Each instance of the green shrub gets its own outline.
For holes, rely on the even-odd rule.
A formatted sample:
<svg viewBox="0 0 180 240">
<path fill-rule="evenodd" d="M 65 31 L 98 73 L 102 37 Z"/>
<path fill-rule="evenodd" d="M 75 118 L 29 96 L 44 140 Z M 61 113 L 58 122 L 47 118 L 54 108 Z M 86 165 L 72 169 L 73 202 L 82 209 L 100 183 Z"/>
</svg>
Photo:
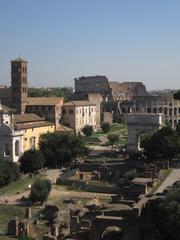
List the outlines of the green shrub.
<svg viewBox="0 0 180 240">
<path fill-rule="evenodd" d="M 37 202 L 41 202 L 41 203 L 45 202 L 48 198 L 49 194 L 51 190 L 51 184 L 50 180 L 46 179 L 42 180 L 41 178 L 40 180 L 36 180 L 33 184 L 31 188 L 30 196 L 29 196 L 31 201 L 34 203 Z"/>
<path fill-rule="evenodd" d="M 104 133 L 108 133 L 110 130 L 110 123 L 108 122 L 102 122 L 101 126 L 102 130 Z"/>
<path fill-rule="evenodd" d="M 89 125 L 85 125 L 82 130 L 83 134 L 87 137 L 90 137 L 92 135 L 93 131 L 93 126 Z"/>
<path fill-rule="evenodd" d="M 115 143 L 119 142 L 119 134 L 113 133 L 112 134 L 108 134 L 107 138 L 111 144 L 115 144 Z"/>
</svg>

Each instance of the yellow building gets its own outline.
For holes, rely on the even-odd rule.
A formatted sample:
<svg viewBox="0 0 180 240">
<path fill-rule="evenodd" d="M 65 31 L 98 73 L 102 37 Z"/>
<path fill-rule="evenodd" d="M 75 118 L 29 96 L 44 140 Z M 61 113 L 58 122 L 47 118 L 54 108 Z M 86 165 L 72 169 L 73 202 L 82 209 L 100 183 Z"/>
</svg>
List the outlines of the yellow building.
<svg viewBox="0 0 180 240">
<path fill-rule="evenodd" d="M 45 133 L 52 132 L 54 132 L 55 128 L 54 123 L 49 122 L 40 117 L 35 114 L 15 114 L 14 117 L 14 121 L 16 126 L 19 130 L 23 130 L 23 151 L 26 151 L 30 149 L 38 149 L 39 147 L 39 140 L 41 135 Z"/>
</svg>

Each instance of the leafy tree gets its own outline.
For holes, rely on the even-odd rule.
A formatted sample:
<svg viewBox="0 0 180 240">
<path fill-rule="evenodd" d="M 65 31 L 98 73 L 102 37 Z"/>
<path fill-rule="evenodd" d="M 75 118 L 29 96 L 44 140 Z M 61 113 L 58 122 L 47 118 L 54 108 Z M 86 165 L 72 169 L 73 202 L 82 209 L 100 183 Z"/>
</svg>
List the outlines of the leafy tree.
<svg viewBox="0 0 180 240">
<path fill-rule="evenodd" d="M 180 123 L 179 121 L 176 127 L 176 133 L 179 137 L 180 135 Z"/>
<path fill-rule="evenodd" d="M 107 138 L 111 144 L 115 144 L 115 143 L 119 142 L 119 134 L 113 133 L 112 134 L 108 134 Z"/>
<path fill-rule="evenodd" d="M 61 88 L 29 88 L 28 91 L 28 95 L 31 97 L 63 97 L 65 102 L 66 101 L 68 100 L 72 97 L 73 93 L 73 88 L 69 87 L 65 87 Z"/>
<path fill-rule="evenodd" d="M 179 100 L 180 100 L 180 89 L 174 93 L 174 96 L 173 94 L 174 99 Z"/>
<path fill-rule="evenodd" d="M 10 162 L 11 161 L 0 160 L 0 186 L 3 186 L 8 184 L 19 179 L 20 178 L 20 174 L 19 169 L 16 163 Z"/>
<path fill-rule="evenodd" d="M 44 167 L 45 161 L 44 157 L 41 151 L 37 150 L 27 150 L 29 151 L 25 151 L 23 155 L 20 159 L 21 167 L 21 171 L 26 172 L 24 173 L 33 172 L 40 169 Z"/>
<path fill-rule="evenodd" d="M 85 125 L 83 129 L 82 130 L 83 134 L 87 137 L 90 137 L 92 135 L 93 131 L 93 126 L 89 125 Z"/>
<path fill-rule="evenodd" d="M 151 134 L 145 139 L 144 140 L 142 144 L 144 148 L 144 150 L 146 154 L 150 159 L 157 158 L 161 157 L 170 159 L 177 156 L 180 152 L 180 138 L 177 134 L 175 130 L 174 132 L 170 127 L 167 126 L 163 127 L 163 128 L 152 134 Z"/>
<path fill-rule="evenodd" d="M 40 202 L 42 203 L 46 201 L 48 197 L 51 190 L 51 184 L 50 180 L 46 179 L 39 179 L 41 180 L 36 180 L 33 184 L 31 188 L 30 197 L 29 195 L 30 200 L 34 203 L 36 202 Z"/>
<path fill-rule="evenodd" d="M 40 148 L 45 158 L 46 166 L 50 167 L 54 167 L 61 166 L 65 163 L 70 163 L 68 162 L 83 160 L 85 156 L 87 156 L 90 150 L 86 147 L 82 137 L 74 135 L 68 134 L 50 133 L 46 133 L 48 134 L 43 134 L 40 139 Z"/>
<path fill-rule="evenodd" d="M 165 201 L 160 204 L 158 208 L 157 215 L 155 219 L 156 223 L 157 228 L 158 226 L 159 231 L 161 234 L 161 239 L 164 240 L 169 240 L 167 239 L 175 240 L 180 239 L 180 185 L 175 185 L 177 186 L 173 186 L 165 196 Z"/>
<path fill-rule="evenodd" d="M 110 123 L 108 122 L 102 122 L 101 127 L 104 133 L 108 133 L 110 130 Z"/>
</svg>

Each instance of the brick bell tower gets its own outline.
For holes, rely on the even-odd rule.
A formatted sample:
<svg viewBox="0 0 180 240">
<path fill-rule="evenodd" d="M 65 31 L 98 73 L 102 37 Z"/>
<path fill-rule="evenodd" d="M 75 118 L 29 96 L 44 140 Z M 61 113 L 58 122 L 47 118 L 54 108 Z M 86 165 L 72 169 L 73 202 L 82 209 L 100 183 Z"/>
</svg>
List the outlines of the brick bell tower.
<svg viewBox="0 0 180 240">
<path fill-rule="evenodd" d="M 17 110 L 17 113 L 21 114 L 25 113 L 25 108 L 27 103 L 28 91 L 27 71 L 27 61 L 26 61 L 21 58 L 17 58 L 17 59 L 11 61 L 11 106 L 12 108 Z"/>
</svg>

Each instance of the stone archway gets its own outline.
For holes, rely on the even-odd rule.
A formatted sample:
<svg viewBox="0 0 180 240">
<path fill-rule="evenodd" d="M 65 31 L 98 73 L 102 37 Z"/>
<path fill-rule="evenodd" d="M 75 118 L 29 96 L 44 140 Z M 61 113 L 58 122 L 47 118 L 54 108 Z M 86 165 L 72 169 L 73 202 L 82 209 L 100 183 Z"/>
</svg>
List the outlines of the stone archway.
<svg viewBox="0 0 180 240">
<path fill-rule="evenodd" d="M 128 143 L 127 148 L 128 152 L 138 152 L 138 139 L 141 134 L 147 132 L 154 132 L 161 128 L 163 124 L 163 118 L 162 114 L 154 114 L 140 113 L 136 113 L 134 114 L 129 114 L 128 117 Z"/>
<path fill-rule="evenodd" d="M 108 240 L 108 238 L 107 239 L 105 238 L 103 239 L 103 235 L 105 237 L 105 235 L 107 232 L 105 232 L 107 228 L 114 227 L 116 227 L 120 229 L 124 229 L 126 224 L 126 220 L 122 217 L 113 216 L 109 216 L 99 215 L 101 216 L 96 216 L 96 217 L 93 221 L 91 227 L 88 238 L 88 240 L 104 240 Z M 108 236 L 106 235 L 106 236 L 107 238 Z"/>
<path fill-rule="evenodd" d="M 101 236 L 101 240 L 121 240 L 123 237 L 123 232 L 122 228 L 115 226 L 108 226 L 104 231 Z"/>
</svg>

